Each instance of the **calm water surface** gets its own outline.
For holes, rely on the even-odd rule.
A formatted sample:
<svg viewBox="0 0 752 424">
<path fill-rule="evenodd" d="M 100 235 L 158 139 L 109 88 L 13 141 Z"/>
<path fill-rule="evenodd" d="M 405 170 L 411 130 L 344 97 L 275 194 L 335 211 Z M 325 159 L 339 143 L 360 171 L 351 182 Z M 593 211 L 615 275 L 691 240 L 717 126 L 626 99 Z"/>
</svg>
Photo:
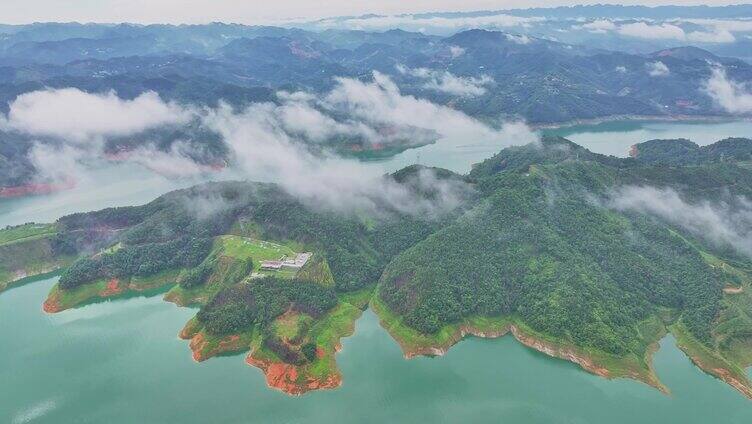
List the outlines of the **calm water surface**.
<svg viewBox="0 0 752 424">
<path fill-rule="evenodd" d="M 664 339 L 655 359 L 658 374 L 674 393 L 669 397 L 643 384 L 627 380 L 608 381 L 581 371 L 577 366 L 527 349 L 509 337 L 494 340 L 466 339 L 444 357 L 404 360 L 396 343 L 379 326 L 375 315 L 369 311 L 358 321 L 355 335 L 344 340 L 342 352 L 336 356 L 344 376 L 344 385 L 337 390 L 310 393 L 301 397 L 291 397 L 267 388 L 261 371 L 244 364 L 244 355 L 216 358 L 200 364 L 193 362 L 186 342 L 175 336 L 195 311 L 161 301 L 160 296 L 107 302 L 53 315 L 42 314 L 40 305 L 55 279 L 48 279 L 7 291 L 0 298 L 0 382 L 0 423 L 290 423 L 415 422 L 450 423 L 467 422 L 500 423 L 752 423 L 752 404 L 725 384 L 698 371 L 675 346 L 671 338 Z"/>
<path fill-rule="evenodd" d="M 728 137 L 752 137 L 752 121 L 709 122 L 669 122 L 647 121 L 625 121 L 605 123 L 594 125 L 580 125 L 539 131 L 544 134 L 563 136 L 595 152 L 620 157 L 626 157 L 631 146 L 636 143 L 656 139 L 688 138 L 700 145 L 706 145 Z M 390 159 L 380 162 L 385 171 L 394 171 L 414 163 L 445 168 L 461 173 L 467 173 L 473 164 L 488 158 L 499 152 L 505 146 L 497 143 L 479 143 L 464 139 L 460 140 L 444 139 L 432 145 L 406 151 Z"/>
<path fill-rule="evenodd" d="M 175 336 L 195 311 L 161 301 L 161 296 L 134 298 L 91 305 L 54 315 L 45 315 L 40 307 L 55 278 L 33 282 L 0 294 L 0 414 L 0 423 L 275 423 L 404 422 L 615 423 L 752 423 L 752 403 L 723 383 L 701 372 L 677 349 L 671 336 L 664 339 L 655 358 L 656 372 L 673 393 L 670 397 L 636 381 L 622 380 L 609 381 L 581 371 L 577 366 L 527 349 L 509 337 L 494 340 L 466 339 L 444 357 L 404 360 L 396 344 L 380 326 L 370 310 L 358 321 L 355 336 L 345 339 L 338 358 L 345 384 L 338 390 L 309 393 L 296 399 L 267 388 L 260 370 L 244 365 L 244 355 L 216 358 L 200 364 L 193 362 L 186 342 Z M 30 221 L 51 221 L 64 214 L 117 205 L 141 204 L 169 190 L 190 185 L 197 181 L 172 181 L 128 167 L 115 167 L 73 190 L 53 195 L 0 202 L 0 226 Z M 618 154 L 633 143 L 649 139 L 687 137 L 703 145 L 728 136 L 752 136 L 752 123 L 739 122 L 712 124 L 659 123 L 607 124 L 558 130 L 562 134 L 599 153 Z M 447 142 L 420 149 L 421 163 L 466 171 L 470 165 L 498 152 L 499 146 L 458 144 Z M 417 150 L 372 165 L 394 170 L 415 161 Z"/>
</svg>

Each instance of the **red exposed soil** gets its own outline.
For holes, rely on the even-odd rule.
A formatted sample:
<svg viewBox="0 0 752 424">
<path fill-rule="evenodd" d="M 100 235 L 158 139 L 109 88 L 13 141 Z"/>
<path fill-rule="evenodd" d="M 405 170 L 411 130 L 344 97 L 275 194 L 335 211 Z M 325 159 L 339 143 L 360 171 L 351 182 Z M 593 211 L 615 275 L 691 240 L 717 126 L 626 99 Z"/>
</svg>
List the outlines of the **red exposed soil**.
<svg viewBox="0 0 752 424">
<path fill-rule="evenodd" d="M 0 198 L 7 198 L 34 195 L 48 194 L 73 188 L 75 185 L 75 180 L 71 179 L 67 179 L 63 181 L 55 183 L 39 183 L 27 184 L 19 186 L 5 187 L 0 187 Z"/>
<path fill-rule="evenodd" d="M 181 331 L 178 336 L 180 339 L 187 340 L 191 340 L 197 333 L 197 329 L 193 327 L 195 326 L 190 325 L 186 325 Z"/>
<path fill-rule="evenodd" d="M 60 304 L 57 296 L 52 296 L 44 301 L 43 308 L 44 312 L 49 313 L 57 313 L 63 310 Z"/>
<path fill-rule="evenodd" d="M 189 346 L 193 353 L 192 356 L 195 361 L 200 362 L 209 359 L 202 354 L 202 350 L 206 343 L 203 333 L 197 333 L 191 340 Z"/>
<path fill-rule="evenodd" d="M 267 384 L 271 388 L 277 389 L 289 395 L 300 395 L 312 390 L 329 389 L 338 388 L 342 382 L 340 375 L 332 375 L 323 380 L 318 380 L 304 375 L 300 367 L 294 365 L 278 362 L 273 362 L 257 359 L 251 354 L 246 359 L 247 363 L 262 370 L 266 377 Z"/>
<path fill-rule="evenodd" d="M 108 283 L 105 289 L 98 294 L 102 297 L 106 297 L 118 295 L 124 292 L 125 289 L 126 288 L 120 285 L 120 281 L 116 278 L 112 278 Z"/>
<path fill-rule="evenodd" d="M 743 287 L 725 287 L 724 289 L 723 287 L 723 292 L 727 294 L 739 294 L 743 293 Z"/>
<path fill-rule="evenodd" d="M 200 362 L 204 361 L 214 356 L 227 352 L 236 352 L 244 349 L 240 343 L 242 338 L 238 335 L 230 335 L 220 340 L 217 346 L 207 350 L 208 342 L 203 332 L 199 332 L 191 337 L 183 337 L 185 334 L 181 331 L 180 338 L 190 338 L 190 342 L 189 346 L 192 351 L 192 356 L 195 361 Z"/>
<path fill-rule="evenodd" d="M 730 385 L 752 401 L 752 387 L 750 387 L 749 382 L 742 381 L 736 376 L 731 373 L 728 369 L 708 366 L 704 363 L 696 356 L 691 355 L 682 345 L 678 345 L 689 357 L 692 362 L 699 368 L 721 380 Z"/>
<path fill-rule="evenodd" d="M 596 375 L 604 377 L 611 377 L 611 372 L 607 369 L 597 365 L 589 358 L 583 355 L 579 354 L 573 349 L 565 347 L 560 347 L 534 338 L 523 333 L 515 326 L 511 326 L 511 331 L 515 338 L 521 343 L 531 348 L 553 357 L 556 357 L 570 361 L 579 365 L 584 369 Z"/>
<path fill-rule="evenodd" d="M 719 368 L 714 368 L 710 370 L 710 373 L 716 376 L 723 381 L 730 385 L 736 389 L 748 398 L 752 400 L 752 389 L 746 384 L 742 381 L 732 375 L 727 369 Z"/>
<path fill-rule="evenodd" d="M 440 356 L 445 354 L 449 348 L 468 335 L 484 338 L 494 338 L 501 337 L 511 332 L 514 337 L 521 343 L 526 346 L 553 357 L 564 359 L 577 364 L 587 371 L 606 378 L 615 378 L 610 370 L 597 364 L 589 357 L 579 352 L 572 347 L 562 346 L 536 338 L 525 333 L 513 324 L 495 331 L 480 331 L 469 326 L 460 326 L 456 334 L 443 346 L 419 347 L 414 347 L 402 345 L 405 357 L 410 358 L 421 355 Z M 669 390 L 656 379 L 633 371 L 628 376 L 637 380 L 642 381 L 666 393 Z"/>
</svg>

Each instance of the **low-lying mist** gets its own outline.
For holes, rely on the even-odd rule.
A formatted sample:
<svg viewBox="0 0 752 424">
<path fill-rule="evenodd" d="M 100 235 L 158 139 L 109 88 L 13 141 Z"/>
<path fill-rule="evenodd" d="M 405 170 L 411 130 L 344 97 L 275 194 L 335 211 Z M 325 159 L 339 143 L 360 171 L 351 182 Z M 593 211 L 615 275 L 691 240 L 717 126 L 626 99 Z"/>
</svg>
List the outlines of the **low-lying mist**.
<svg viewBox="0 0 752 424">
<path fill-rule="evenodd" d="M 730 247 L 743 254 L 752 257 L 752 202 L 747 198 L 738 196 L 730 197 L 724 201 L 711 202 L 707 200 L 693 203 L 683 198 L 678 192 L 671 188 L 660 188 L 648 186 L 625 186 L 611 192 L 607 206 L 620 211 L 631 211 L 651 215 L 684 229 L 700 239 L 707 241 L 718 247 Z"/>
<path fill-rule="evenodd" d="M 492 143 L 501 147 L 532 143 L 538 138 L 523 122 L 503 122 L 494 128 L 451 108 L 401 93 L 399 87 L 387 76 L 374 72 L 369 80 L 337 78 L 333 90 L 320 94 L 305 92 L 279 92 L 275 103 L 254 103 L 240 109 L 222 103 L 216 108 L 181 105 L 163 100 L 155 93 L 145 93 L 132 100 L 123 100 L 114 93 L 92 94 L 75 89 L 47 90 L 24 94 L 11 103 L 8 116 L 0 118 L 0 130 L 24 133 L 35 141 L 28 154 L 40 180 L 57 181 L 66 178 L 85 178 L 92 166 L 106 166 L 113 157 L 105 153 L 105 143 L 115 137 L 142 137 L 137 145 L 117 157 L 118 161 L 132 162 L 168 178 L 189 178 L 208 173 L 211 167 L 197 161 L 202 140 L 178 139 L 159 145 L 144 134 L 155 128 L 193 124 L 217 134 L 228 152 L 225 163 L 233 177 L 277 183 L 285 190 L 310 205 L 347 213 L 395 211 L 400 213 L 432 216 L 454 208 L 470 188 L 456 180 L 437 179 L 430 170 L 422 170 L 415 175 L 412 187 L 430 188 L 435 195 L 428 199 L 417 199 L 414 191 L 384 176 L 380 167 L 341 157 L 333 152 L 327 141 L 355 139 L 379 147 L 400 139 L 422 144 L 434 140 L 423 139 L 434 133 L 440 144 L 445 139 L 461 139 L 473 143 Z"/>
</svg>

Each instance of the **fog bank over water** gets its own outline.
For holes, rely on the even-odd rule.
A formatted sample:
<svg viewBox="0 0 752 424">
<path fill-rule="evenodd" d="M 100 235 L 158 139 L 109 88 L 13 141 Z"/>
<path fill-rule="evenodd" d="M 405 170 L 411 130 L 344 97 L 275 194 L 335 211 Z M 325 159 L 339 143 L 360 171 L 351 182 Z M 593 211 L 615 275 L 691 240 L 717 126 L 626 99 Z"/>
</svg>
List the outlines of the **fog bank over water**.
<svg viewBox="0 0 752 424">
<path fill-rule="evenodd" d="M 467 189 L 434 179 L 428 170 L 417 175 L 419 185 L 436 187 L 442 195 L 428 202 L 415 202 L 409 189 L 383 177 L 383 170 L 335 154 L 325 142 L 332 140 L 363 140 L 366 146 L 391 146 L 406 142 L 421 144 L 466 140 L 498 148 L 537 142 L 537 135 L 523 122 L 499 122 L 497 126 L 491 126 L 452 108 L 402 93 L 389 76 L 373 71 L 370 81 L 336 77 L 334 89 L 320 95 L 304 92 L 278 92 L 279 103 L 254 103 L 240 110 L 221 102 L 217 108 L 186 106 L 165 102 L 155 93 L 147 92 L 131 100 L 123 100 L 114 93 L 92 94 L 75 89 L 37 91 L 19 96 L 11 105 L 7 118 L 0 118 L 0 128 L 51 139 L 35 141 L 28 156 L 42 182 L 76 181 L 80 184 L 92 180 L 92 162 L 99 166 L 114 155 L 105 148 L 108 137 L 121 136 L 141 137 L 143 131 L 168 125 L 184 125 L 191 122 L 217 134 L 228 153 L 225 162 L 229 173 L 244 179 L 277 183 L 290 194 L 313 206 L 345 213 L 381 213 L 384 208 L 408 214 L 438 215 L 452 208 Z M 193 159 L 204 149 L 200 140 L 172 140 L 170 149 L 158 148 L 146 138 L 136 147 L 122 152 L 116 160 L 142 166 L 152 172 L 172 178 L 198 180 L 211 178 L 205 166 Z"/>
<path fill-rule="evenodd" d="M 105 207 L 143 204 L 171 190 L 187 187 L 208 179 L 216 180 L 239 179 L 244 177 L 227 170 L 222 172 L 188 178 L 166 178 L 136 163 L 100 166 L 91 170 L 90 176 L 72 189 L 54 194 L 12 199 L 0 199 L 0 226 L 20 224 L 28 221 L 49 222 L 69 213 L 100 209 Z M 651 139 L 688 138 L 701 145 L 706 145 L 727 137 L 743 137 L 752 135 L 752 121 L 738 121 L 707 123 L 684 122 L 617 122 L 594 125 L 584 125 L 544 131 L 548 133 L 562 135 L 595 152 L 627 157 L 630 145 Z M 388 159 L 361 163 L 375 175 L 392 172 L 415 163 L 446 168 L 461 173 L 467 173 L 473 164 L 490 157 L 503 148 L 503 143 L 479 143 L 460 138 L 449 138 L 421 148 L 408 150 Z"/>
</svg>

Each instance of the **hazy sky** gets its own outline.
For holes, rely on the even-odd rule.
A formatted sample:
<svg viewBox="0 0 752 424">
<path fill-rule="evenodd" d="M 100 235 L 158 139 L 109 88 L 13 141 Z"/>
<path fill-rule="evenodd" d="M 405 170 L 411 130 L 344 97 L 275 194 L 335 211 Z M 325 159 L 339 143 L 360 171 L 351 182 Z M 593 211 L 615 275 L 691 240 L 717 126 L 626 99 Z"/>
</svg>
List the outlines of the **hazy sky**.
<svg viewBox="0 0 752 424">
<path fill-rule="evenodd" d="M 26 23 L 38 21 L 74 21 L 85 22 L 198 23 L 216 21 L 244 23 L 259 23 L 298 18 L 311 18 L 342 15 L 356 15 L 368 13 L 388 14 L 430 11 L 459 11 L 565 5 L 584 3 L 596 3 L 600 1 L 526 0 L 0 0 L 0 23 Z M 719 5 L 741 3 L 745 1 L 703 0 L 645 0 L 641 1 L 623 0 L 622 4 L 645 4 L 649 5 L 672 4 L 690 5 L 697 4 Z"/>
</svg>

